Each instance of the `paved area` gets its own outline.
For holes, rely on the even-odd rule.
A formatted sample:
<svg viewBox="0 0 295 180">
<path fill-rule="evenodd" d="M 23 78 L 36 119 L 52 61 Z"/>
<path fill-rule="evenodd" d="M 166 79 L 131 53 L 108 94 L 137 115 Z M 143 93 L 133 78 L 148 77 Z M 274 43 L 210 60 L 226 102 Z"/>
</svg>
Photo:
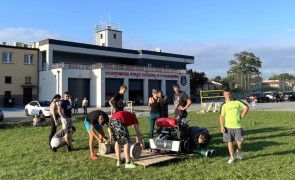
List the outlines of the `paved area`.
<svg viewBox="0 0 295 180">
<path fill-rule="evenodd" d="M 257 111 L 295 111 L 295 102 L 280 102 L 278 103 L 271 102 L 267 103 L 258 103 L 258 107 Z M 3 109 L 2 109 L 4 113 L 4 121 L 16 121 L 32 119 L 34 117 L 29 117 L 25 116 L 24 109 L 25 108 L 5 108 Z M 148 116 L 149 114 L 150 108 L 147 106 L 134 106 L 135 111 L 138 116 Z M 201 105 L 199 104 L 194 103 L 189 107 L 188 111 L 200 111 L 201 109 Z M 107 114 L 111 114 L 111 110 L 110 107 L 105 107 L 101 108 L 98 109 L 104 110 Z M 173 113 L 173 105 L 169 105 L 169 113 Z M 98 108 L 91 108 L 92 107 L 88 108 L 88 112 L 90 112 Z M 79 108 L 78 112 L 79 114 L 83 113 L 83 109 Z"/>
</svg>

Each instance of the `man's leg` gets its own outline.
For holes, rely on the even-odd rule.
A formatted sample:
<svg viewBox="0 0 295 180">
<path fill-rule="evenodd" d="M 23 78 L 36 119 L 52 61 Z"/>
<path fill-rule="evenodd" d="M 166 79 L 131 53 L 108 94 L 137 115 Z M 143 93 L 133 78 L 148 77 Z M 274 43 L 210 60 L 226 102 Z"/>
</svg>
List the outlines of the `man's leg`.
<svg viewBox="0 0 295 180">
<path fill-rule="evenodd" d="M 124 146 L 124 153 L 126 161 L 126 163 L 129 163 L 130 161 L 130 143 L 126 143 Z"/>
<path fill-rule="evenodd" d="M 241 160 L 242 158 L 242 148 L 243 142 L 237 141 L 237 147 L 238 145 L 237 154 L 237 158 Z"/>
<path fill-rule="evenodd" d="M 232 158 L 234 158 L 234 145 L 233 140 L 232 142 L 228 142 L 228 147 L 231 159 Z"/>
<path fill-rule="evenodd" d="M 51 143 L 50 145 L 51 141 L 52 138 L 56 132 L 57 127 L 55 126 L 55 122 L 53 118 L 51 116 L 50 124 L 51 122 L 51 131 L 49 137 L 49 146 L 51 149 Z"/>
<path fill-rule="evenodd" d="M 115 142 L 115 151 L 117 159 L 117 160 L 121 160 L 121 148 L 119 143 L 117 142 Z"/>
<path fill-rule="evenodd" d="M 88 132 L 89 136 L 89 144 L 91 156 L 94 154 L 93 147 L 93 141 L 94 137 L 91 133 L 90 131 Z"/>
<path fill-rule="evenodd" d="M 150 139 L 154 138 L 153 137 L 153 133 L 155 122 L 154 115 L 152 114 L 150 114 L 149 120 L 150 130 L 149 135 L 150 133 Z"/>
</svg>

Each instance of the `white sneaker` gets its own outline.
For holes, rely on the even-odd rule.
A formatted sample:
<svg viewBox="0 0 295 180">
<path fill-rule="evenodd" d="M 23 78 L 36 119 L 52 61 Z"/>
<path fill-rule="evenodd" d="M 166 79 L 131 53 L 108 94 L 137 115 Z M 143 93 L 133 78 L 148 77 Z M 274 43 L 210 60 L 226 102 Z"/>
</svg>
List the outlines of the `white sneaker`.
<svg viewBox="0 0 295 180">
<path fill-rule="evenodd" d="M 242 151 L 237 149 L 237 159 L 242 160 Z"/>
<path fill-rule="evenodd" d="M 230 158 L 228 161 L 229 164 L 233 163 L 235 160 L 234 158 Z"/>
</svg>

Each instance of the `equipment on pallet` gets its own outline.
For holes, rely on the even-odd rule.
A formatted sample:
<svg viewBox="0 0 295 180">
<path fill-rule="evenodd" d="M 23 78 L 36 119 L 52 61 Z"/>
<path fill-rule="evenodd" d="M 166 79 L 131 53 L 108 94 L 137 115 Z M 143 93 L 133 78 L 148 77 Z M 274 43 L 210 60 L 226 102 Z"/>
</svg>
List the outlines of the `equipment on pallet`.
<svg viewBox="0 0 295 180">
<path fill-rule="evenodd" d="M 189 137 L 188 130 L 189 129 L 188 120 L 185 118 L 180 119 L 170 118 L 158 118 L 156 121 L 156 125 L 161 128 L 158 137 L 155 139 L 150 139 L 150 148 L 155 150 L 170 151 L 180 153 L 195 153 L 206 156 L 206 157 L 210 157 L 215 154 L 215 150 L 208 149 L 202 148 L 195 148 L 195 147 L 191 140 L 194 137 Z"/>
</svg>

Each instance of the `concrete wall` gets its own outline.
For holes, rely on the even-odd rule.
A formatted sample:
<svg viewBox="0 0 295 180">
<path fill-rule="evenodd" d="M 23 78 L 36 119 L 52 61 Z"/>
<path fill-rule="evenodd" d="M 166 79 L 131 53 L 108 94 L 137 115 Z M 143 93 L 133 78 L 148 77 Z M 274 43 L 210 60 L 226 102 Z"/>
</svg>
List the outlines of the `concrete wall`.
<svg viewBox="0 0 295 180">
<path fill-rule="evenodd" d="M 4 105 L 3 104 L 3 99 L 5 91 L 11 91 L 11 97 L 15 99 L 15 106 L 23 106 L 23 89 L 22 85 L 25 85 L 25 77 L 31 77 L 31 85 L 38 86 L 38 50 L 36 49 L 25 48 L 9 46 L 1 46 L 0 49 L 0 106 Z M 12 53 L 12 63 L 3 63 L 2 58 L 2 52 L 8 53 Z M 33 64 L 24 64 L 24 54 L 29 54 L 33 55 Z M 37 96 L 37 92 L 38 88 L 36 87 L 32 87 L 32 94 L 33 98 Z M 11 76 L 11 84 L 5 84 L 5 76 Z"/>
</svg>

